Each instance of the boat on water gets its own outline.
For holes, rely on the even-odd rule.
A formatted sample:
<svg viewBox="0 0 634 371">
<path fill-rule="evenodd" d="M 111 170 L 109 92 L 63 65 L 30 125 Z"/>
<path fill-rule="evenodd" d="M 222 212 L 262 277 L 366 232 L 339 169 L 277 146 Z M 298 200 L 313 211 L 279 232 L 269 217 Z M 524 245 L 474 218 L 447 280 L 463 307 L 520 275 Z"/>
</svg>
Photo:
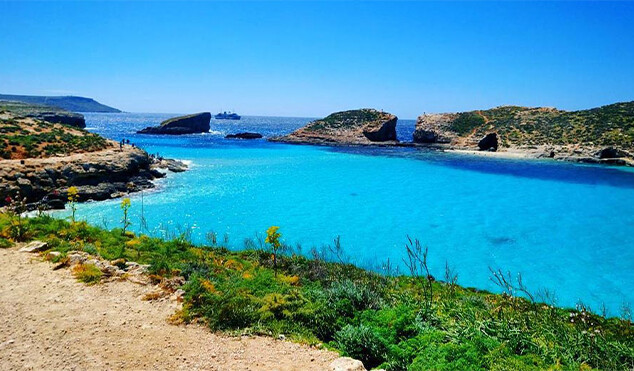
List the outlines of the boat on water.
<svg viewBox="0 0 634 371">
<path fill-rule="evenodd" d="M 241 116 L 235 113 L 224 111 L 226 112 L 219 113 L 214 116 L 216 118 L 215 119 L 234 120 L 240 120 L 241 118 Z"/>
</svg>

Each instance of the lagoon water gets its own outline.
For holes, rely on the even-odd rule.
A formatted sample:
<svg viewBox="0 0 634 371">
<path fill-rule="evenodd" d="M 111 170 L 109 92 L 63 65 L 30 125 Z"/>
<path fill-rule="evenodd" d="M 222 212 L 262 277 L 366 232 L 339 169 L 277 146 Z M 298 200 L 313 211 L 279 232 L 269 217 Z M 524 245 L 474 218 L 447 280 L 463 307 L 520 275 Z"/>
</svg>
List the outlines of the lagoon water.
<svg viewBox="0 0 634 371">
<path fill-rule="evenodd" d="M 139 230 L 142 209 L 151 233 L 157 235 L 189 230 L 195 242 L 204 243 L 206 234 L 214 230 L 221 239 L 226 235 L 232 248 L 243 248 L 244 240 L 263 233 L 270 225 L 278 225 L 286 243 L 302 246 L 304 252 L 329 244 L 339 235 L 346 254 L 358 265 L 375 268 L 387 260 L 401 267 L 408 235 L 429 247 L 430 266 L 437 279 L 442 277 L 446 260 L 459 273 L 459 284 L 497 291 L 490 279 L 489 267 L 522 274 L 524 283 L 533 290 L 547 288 L 556 293 L 558 305 L 573 306 L 580 300 L 596 311 L 604 304 L 611 315 L 618 315 L 624 303 L 634 304 L 634 174 L 632 170 L 551 162 L 490 159 L 401 148 L 333 148 L 223 139 L 225 134 L 248 130 L 260 132 L 266 136 L 288 133 L 310 121 L 300 118 L 247 117 L 237 122 L 212 120 L 212 133 L 177 137 L 135 135 L 134 131 L 172 116 L 163 114 L 86 114 L 88 129 L 114 139 L 126 138 L 150 152 L 191 162 L 191 170 L 160 180 L 158 190 L 132 196 L 132 229 Z M 79 204 L 78 216 L 90 222 L 112 228 L 119 225 L 121 214 L 117 200 Z M 399 139 L 408 141 L 414 126 L 414 121 L 400 120 Z"/>
</svg>

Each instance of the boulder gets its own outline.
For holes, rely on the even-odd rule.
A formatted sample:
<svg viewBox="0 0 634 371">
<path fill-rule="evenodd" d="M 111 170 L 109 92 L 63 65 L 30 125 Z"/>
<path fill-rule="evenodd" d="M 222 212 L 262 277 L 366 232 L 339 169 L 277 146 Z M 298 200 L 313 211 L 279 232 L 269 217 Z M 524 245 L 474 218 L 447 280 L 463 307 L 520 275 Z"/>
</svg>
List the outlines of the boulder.
<svg viewBox="0 0 634 371">
<path fill-rule="evenodd" d="M 258 133 L 246 132 L 240 132 L 242 133 L 230 134 L 225 136 L 226 139 L 259 139 L 263 137 L 262 135 Z"/>
<path fill-rule="evenodd" d="M 340 357 L 331 362 L 330 367 L 330 371 L 365 371 L 366 369 L 362 362 L 349 357 Z"/>
<path fill-rule="evenodd" d="M 155 134 L 178 135 L 210 132 L 210 126 L 211 114 L 207 112 L 206 112 L 176 117 L 163 121 L 158 127 L 148 127 L 137 132 L 140 134 Z"/>
<path fill-rule="evenodd" d="M 387 142 L 397 142 L 396 127 L 398 118 L 394 115 L 373 109 L 360 109 L 334 113 L 322 119 L 314 121 L 288 135 L 281 137 L 271 138 L 272 141 L 277 141 L 291 143 L 322 144 L 342 144 L 363 145 Z"/>
<path fill-rule="evenodd" d="M 489 133 L 478 142 L 478 144 L 479 150 L 484 151 L 497 151 L 498 145 L 498 140 L 497 133 Z"/>
<path fill-rule="evenodd" d="M 20 249 L 19 251 L 24 252 L 32 253 L 39 252 L 46 250 L 48 248 L 48 244 L 46 242 L 40 241 L 32 241 Z"/>
</svg>

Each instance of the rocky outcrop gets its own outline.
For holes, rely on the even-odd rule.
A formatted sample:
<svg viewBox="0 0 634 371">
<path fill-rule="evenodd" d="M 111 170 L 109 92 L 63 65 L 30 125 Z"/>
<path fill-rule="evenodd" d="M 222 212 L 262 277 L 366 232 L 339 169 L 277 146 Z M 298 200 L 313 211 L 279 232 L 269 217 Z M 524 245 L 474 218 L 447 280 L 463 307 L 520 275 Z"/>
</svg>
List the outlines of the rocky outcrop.
<svg viewBox="0 0 634 371">
<path fill-rule="evenodd" d="M 481 151 L 497 151 L 498 145 L 498 141 L 497 134 L 495 133 L 489 133 L 478 142 L 478 146 Z"/>
<path fill-rule="evenodd" d="M 366 145 L 380 143 L 397 143 L 396 126 L 398 118 L 392 114 L 372 109 L 360 109 L 356 110 L 338 112 L 331 114 L 323 119 L 314 121 L 288 135 L 281 137 L 271 138 L 272 141 L 277 141 L 291 143 L 320 144 L 331 145 L 335 144 L 358 145 Z"/>
<path fill-rule="evenodd" d="M 0 206 L 7 204 L 6 197 L 25 199 L 32 210 L 38 203 L 48 208 L 61 209 L 67 201 L 67 191 L 72 185 L 78 189 L 78 201 L 95 200 L 103 200 L 120 196 L 125 193 L 138 191 L 155 187 L 151 180 L 166 176 L 156 168 L 165 165 L 155 161 L 143 150 L 125 145 L 122 150 L 117 147 L 106 150 L 60 157 L 18 160 L 0 160 Z"/>
<path fill-rule="evenodd" d="M 432 144 L 438 143 L 443 144 L 449 143 L 457 136 L 449 128 L 452 121 L 455 115 L 451 114 L 425 114 L 418 117 L 415 130 L 413 134 L 413 139 L 414 143 Z"/>
<path fill-rule="evenodd" d="M 225 136 L 226 139 L 259 139 L 263 137 L 262 134 L 249 132 L 240 132 L 242 133 L 230 134 Z"/>
<path fill-rule="evenodd" d="M 140 134 L 156 134 L 177 135 L 201 133 L 209 132 L 210 126 L 211 114 L 207 112 L 189 115 L 176 117 L 163 121 L 158 127 L 148 127 L 137 132 Z"/>
<path fill-rule="evenodd" d="M 52 123 L 58 123 L 80 128 L 86 128 L 85 120 L 84 116 L 80 114 L 76 113 L 66 112 L 56 111 L 58 112 L 43 112 L 31 115 L 27 115 L 26 117 L 30 117 L 44 121 Z"/>
</svg>

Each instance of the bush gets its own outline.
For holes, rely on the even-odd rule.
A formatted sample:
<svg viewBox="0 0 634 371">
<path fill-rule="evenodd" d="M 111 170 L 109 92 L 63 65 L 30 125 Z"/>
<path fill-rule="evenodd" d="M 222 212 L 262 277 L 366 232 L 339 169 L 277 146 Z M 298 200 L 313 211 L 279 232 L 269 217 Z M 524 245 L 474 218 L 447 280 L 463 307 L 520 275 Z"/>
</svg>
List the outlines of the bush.
<svg viewBox="0 0 634 371">
<path fill-rule="evenodd" d="M 4 238 L 1 238 L 0 236 L 0 248 L 8 248 L 14 245 L 13 244 L 11 241 L 10 241 Z"/>
<path fill-rule="evenodd" d="M 76 279 L 89 285 L 91 285 L 99 283 L 103 275 L 102 271 L 93 264 L 87 263 L 83 264 L 78 264 L 74 266 L 73 270 L 73 274 Z"/>
<path fill-rule="evenodd" d="M 386 360 L 387 348 L 383 339 L 370 327 L 363 325 L 358 326 L 348 325 L 336 333 L 333 345 L 342 351 L 345 355 L 362 361 L 367 368 L 372 368 L 377 366 Z"/>
</svg>

